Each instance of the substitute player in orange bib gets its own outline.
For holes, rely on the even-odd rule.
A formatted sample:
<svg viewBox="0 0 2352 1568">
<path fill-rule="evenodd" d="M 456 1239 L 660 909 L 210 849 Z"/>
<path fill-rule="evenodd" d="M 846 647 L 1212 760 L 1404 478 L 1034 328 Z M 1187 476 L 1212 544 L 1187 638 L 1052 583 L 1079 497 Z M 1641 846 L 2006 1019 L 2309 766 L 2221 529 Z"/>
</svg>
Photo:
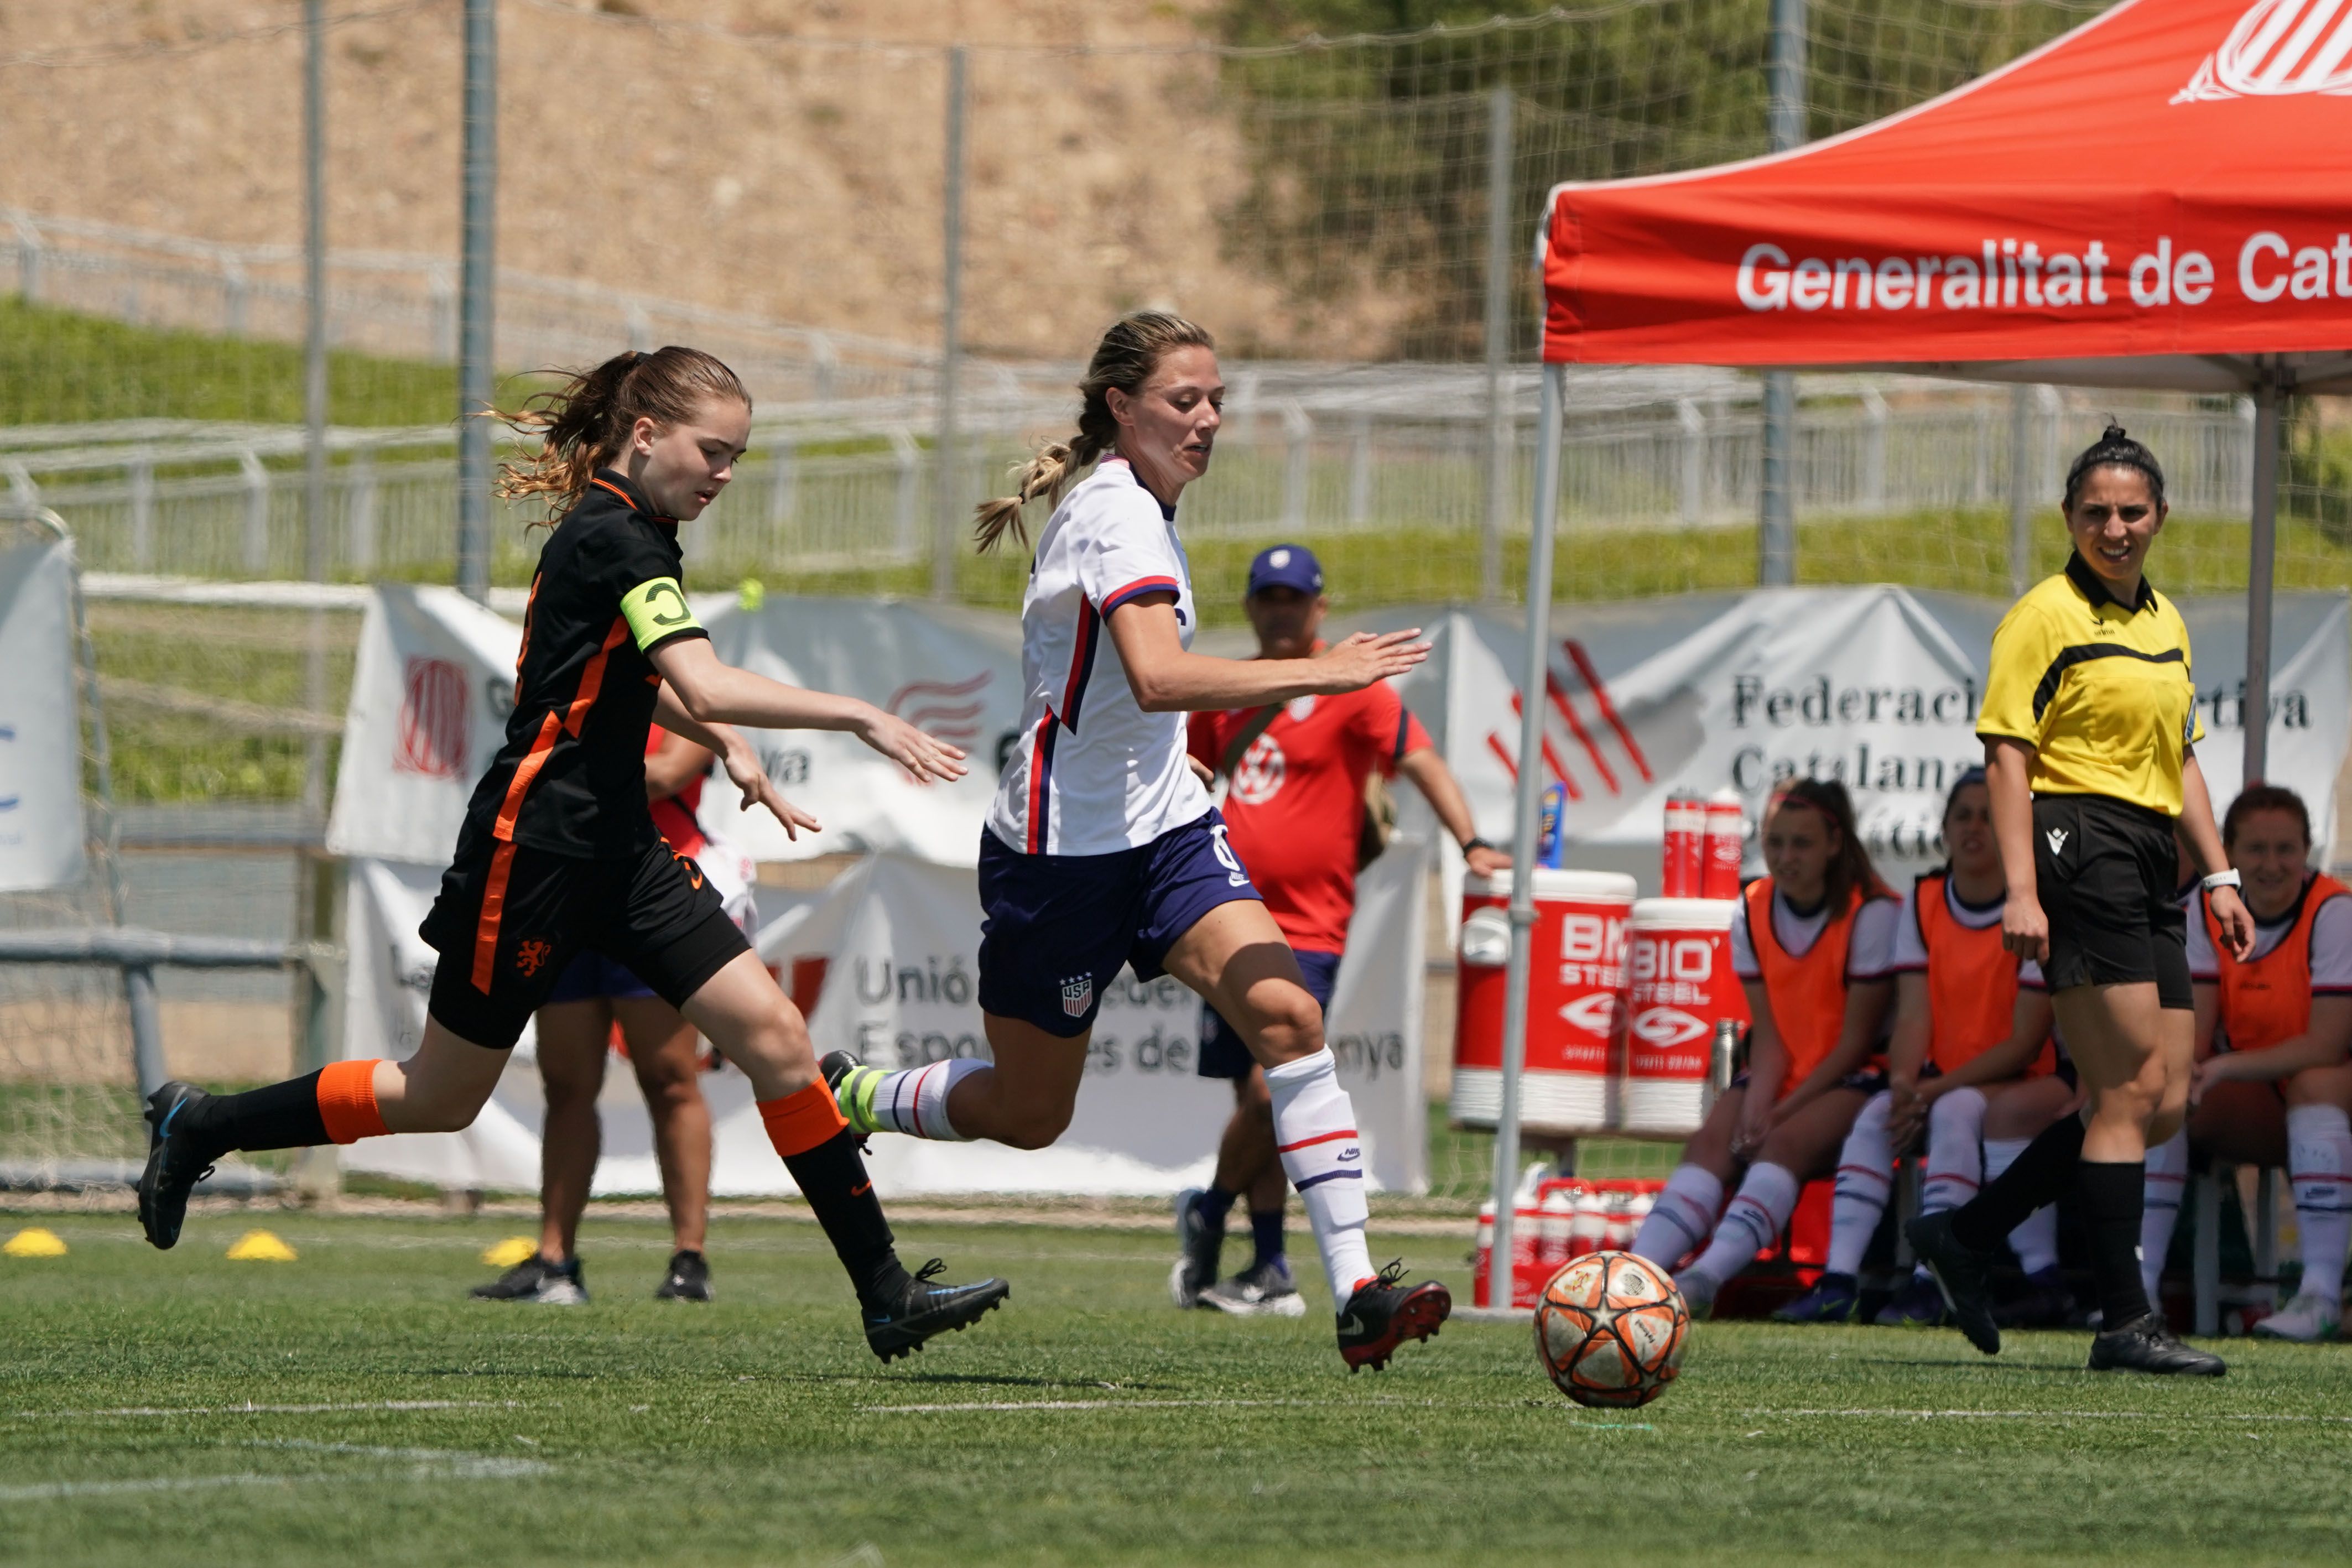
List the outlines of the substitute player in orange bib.
<svg viewBox="0 0 2352 1568">
<path fill-rule="evenodd" d="M 1808 1178 L 1827 1174 L 1863 1106 L 1886 1085 L 1881 1050 L 1892 989 L 1891 966 L 1897 902 L 1881 882 L 1859 837 L 1849 795 L 1837 782 L 1805 779 L 1793 783 L 1770 806 L 1764 823 L 1763 852 L 1769 873 L 1746 888 L 1730 934 L 1733 966 L 1744 983 L 1752 1017 L 1748 1069 L 1716 1103 L 1636 1236 L 1633 1251 L 1669 1269 L 1694 1312 L 1704 1313 L 1723 1284 L 1780 1239 Z M 1744 1169 L 1738 1190 L 1726 1206 L 1725 1184 Z"/>
<path fill-rule="evenodd" d="M 2232 801 L 2222 825 L 2223 848 L 2244 880 L 2243 896 L 2256 932 L 2250 956 L 2232 954 L 2206 897 L 2192 904 L 2186 949 L 2194 988 L 2198 1061 L 2191 1082 L 2189 1116 L 2180 1132 L 2148 1149 L 2141 1246 L 2144 1288 L 2154 1301 L 2189 1172 L 2191 1155 L 2287 1167 L 2294 1186 L 2303 1274 L 2294 1298 L 2252 1329 L 2257 1335 L 2305 1343 L 2335 1337 L 2340 1326 L 2343 1280 L 2352 1228 L 2352 889 L 2307 865 L 2312 848 L 2308 810 L 2294 790 L 2256 785 Z"/>
<path fill-rule="evenodd" d="M 1355 903 L 1358 873 L 1380 849 L 1366 788 L 1371 776 L 1402 775 L 1420 789 L 1477 875 L 1508 869 L 1509 858 L 1477 836 L 1465 799 L 1430 737 L 1387 684 L 1358 691 L 1191 716 L 1189 754 L 1200 773 L 1231 779 L 1223 808 L 1231 841 L 1297 957 L 1309 993 L 1327 1013 Z M 1223 1136 L 1212 1186 L 1180 1193 L 1175 1207 L 1180 1254 L 1171 1274 L 1171 1294 L 1179 1307 L 1205 1306 L 1234 1314 L 1297 1315 L 1305 1312 L 1286 1257 L 1283 1233 L 1287 1193 L 1265 1081 L 1237 1030 L 1204 1004 L 1200 1055 L 1202 1075 L 1234 1081 L 1237 1105 Z M 1328 608 L 1321 564 L 1303 544 L 1279 544 L 1259 552 L 1250 568 L 1244 604 L 1265 659 L 1311 659 L 1326 649 L 1318 635 Z M 1255 1252 L 1250 1267 L 1220 1282 L 1216 1273 L 1229 1213 L 1246 1196 Z"/>
<path fill-rule="evenodd" d="M 1999 1134 L 2003 1122 L 2023 1120 L 2034 1134 L 2072 1105 L 2074 1075 L 2052 1041 L 2052 1011 L 2037 966 L 2006 950 L 2000 933 L 2004 890 L 1985 773 L 1971 768 L 1951 788 L 1941 824 L 1948 863 L 1918 878 L 1898 915 L 1893 956 L 1897 1008 L 1889 1047 L 1889 1087 L 1865 1104 L 1840 1153 L 1827 1266 L 1811 1292 L 1773 1313 L 1778 1322 L 1853 1322 L 1860 1301 L 1859 1268 L 1891 1195 L 1895 1155 L 1925 1139 L 1924 1210 L 1948 1208 L 1974 1195 L 1989 1168 L 1997 1176 L 2028 1141 Z M 2010 1238 L 2032 1281 L 2030 1317 L 2062 1315 L 2068 1304 L 2057 1271 L 2055 1210 L 2045 1206 Z M 1882 1326 L 1931 1325 L 1941 1318 L 1944 1304 L 1933 1280 L 1921 1270 L 1874 1320 Z"/>
<path fill-rule="evenodd" d="M 191 1189 L 220 1155 L 468 1127 L 488 1098 L 527 1020 L 583 948 L 619 961 L 677 1009 L 751 1080 L 770 1138 L 826 1233 L 857 1292 L 869 1346 L 887 1362 L 974 1321 L 1009 1293 L 1001 1280 L 966 1287 L 936 1286 L 903 1270 L 857 1145 L 818 1071 L 803 1019 L 762 966 L 700 868 L 661 839 L 649 812 L 644 764 L 653 718 L 718 752 L 748 806 L 763 804 L 793 833 L 818 824 L 778 795 L 735 725 L 848 730 L 922 780 L 961 777 L 963 754 L 864 702 L 785 685 L 719 663 L 684 592 L 677 521 L 697 517 L 726 486 L 749 438 L 751 400 L 730 369 L 698 350 L 672 347 L 612 358 L 511 419 L 541 449 L 506 472 L 505 496 L 550 497 L 551 529 L 532 580 L 506 739 L 476 789 L 423 936 L 438 953 L 423 1041 L 406 1061 L 353 1061 L 242 1094 L 215 1095 L 173 1082 L 150 1097 L 151 1149 L 138 1191 L 142 1227 L 159 1249 L 176 1244 Z"/>
</svg>

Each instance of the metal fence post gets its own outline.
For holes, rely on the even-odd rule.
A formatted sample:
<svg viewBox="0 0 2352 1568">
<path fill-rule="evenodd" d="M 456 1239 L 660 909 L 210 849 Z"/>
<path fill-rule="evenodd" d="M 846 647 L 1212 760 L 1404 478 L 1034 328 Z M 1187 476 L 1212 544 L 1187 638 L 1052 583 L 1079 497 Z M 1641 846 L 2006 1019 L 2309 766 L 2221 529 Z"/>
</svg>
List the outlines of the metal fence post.
<svg viewBox="0 0 2352 1568">
<path fill-rule="evenodd" d="M 2243 739 L 2242 784 L 2249 789 L 2266 778 L 2277 490 L 2281 426 L 2282 387 L 2276 371 L 2266 370 L 2254 390 L 2256 416 L 2250 535 L 2246 672 L 2242 716 Z"/>
<path fill-rule="evenodd" d="M 378 562 L 377 485 L 373 448 L 363 444 L 353 448 L 345 470 L 346 543 L 347 566 L 360 575 L 373 572 Z"/>
<path fill-rule="evenodd" d="M 20 218 L 15 225 L 17 236 L 18 289 L 21 301 L 27 306 L 39 304 L 42 290 L 43 246 L 38 229 Z"/>
<path fill-rule="evenodd" d="M 1705 413 L 1694 399 L 1681 399 L 1676 403 L 1677 423 L 1681 432 L 1679 517 L 1685 527 L 1696 526 L 1703 518 L 1706 501 L 1706 423 Z"/>
<path fill-rule="evenodd" d="M 1484 329 L 1487 412 L 1486 485 L 1479 599 L 1492 602 L 1501 595 L 1503 533 L 1511 499 L 1517 427 L 1507 371 L 1511 352 L 1510 299 L 1513 125 L 1513 94 L 1508 87 L 1496 87 L 1489 95 L 1487 207 L 1487 244 Z"/>
<path fill-rule="evenodd" d="M 1304 529 L 1307 525 L 1313 423 L 1302 406 L 1294 402 L 1284 403 L 1281 410 L 1286 443 L 1282 527 L 1294 534 Z"/>
<path fill-rule="evenodd" d="M 270 488 L 268 473 L 251 448 L 246 448 L 237 455 L 246 499 L 243 536 L 243 556 L 246 571 L 257 577 L 266 574 L 268 564 Z"/>
<path fill-rule="evenodd" d="M 1772 370 L 1764 374 L 1759 577 L 1761 585 L 1789 585 L 1795 581 L 1794 471 L 1797 402 L 1794 374 Z M 1770 0 L 1769 125 L 1772 149 L 1785 152 L 1807 141 L 1807 37 L 1806 0 Z"/>
<path fill-rule="evenodd" d="M 140 1096 L 143 1101 L 170 1080 L 164 1056 L 153 972 L 147 965 L 125 965 L 121 971 L 133 1047 L 133 1061 Z"/>
<path fill-rule="evenodd" d="M 796 444 L 789 435 L 780 434 L 770 444 L 771 459 L 766 515 L 770 549 L 781 550 L 783 543 L 782 535 L 793 520 L 796 498 L 797 460 Z"/>
<path fill-rule="evenodd" d="M 1370 415 L 1359 413 L 1351 422 L 1347 519 L 1349 528 L 1360 528 L 1369 523 L 1371 513 L 1372 471 L 1372 442 Z"/>
<path fill-rule="evenodd" d="M 489 573 L 490 439 L 488 424 L 478 416 L 491 402 L 495 290 L 497 23 L 497 0 L 465 0 L 465 26 L 463 192 L 463 243 L 459 344 L 457 470 L 458 528 L 457 587 L 478 602 L 487 600 Z"/>
<path fill-rule="evenodd" d="M 128 472 L 132 560 L 135 567 L 143 571 L 152 567 L 153 560 L 154 485 L 152 464 L 143 453 L 131 462 Z"/>
<path fill-rule="evenodd" d="M 959 44 L 948 49 L 943 204 L 943 295 L 935 482 L 937 525 L 931 567 L 931 597 L 943 601 L 952 597 L 961 509 L 954 476 L 957 455 L 958 373 L 960 356 L 962 207 L 964 193 L 968 49 Z"/>
<path fill-rule="evenodd" d="M 1874 515 L 1887 510 L 1887 449 L 1890 417 L 1889 405 L 1875 386 L 1864 386 L 1861 399 L 1864 419 L 1864 444 L 1863 456 L 1862 499 L 1863 510 Z"/>
<path fill-rule="evenodd" d="M 2031 488 L 2034 469 L 2031 453 L 2032 438 L 2032 387 L 2021 383 L 2011 388 L 2009 559 L 2011 595 L 2022 595 L 2032 580 L 2032 549 L 2031 528 L 2032 496 Z"/>
<path fill-rule="evenodd" d="M 918 559 L 918 496 L 919 477 L 918 447 L 909 432 L 900 426 L 888 433 L 897 473 L 894 526 L 894 543 L 897 555 L 909 561 Z"/>
<path fill-rule="evenodd" d="M 327 515 L 329 390 L 326 329 L 324 138 L 325 134 L 324 0 L 304 0 L 305 63 L 304 119 L 305 203 L 305 479 L 304 533 L 306 574 L 312 583 L 326 580 L 329 554 Z M 324 712 L 327 701 L 327 627 L 324 609 L 316 607 L 310 612 L 306 640 L 304 696 L 308 712 Z M 303 806 L 322 812 L 326 802 L 326 737 L 314 734 L 306 737 Z"/>
</svg>

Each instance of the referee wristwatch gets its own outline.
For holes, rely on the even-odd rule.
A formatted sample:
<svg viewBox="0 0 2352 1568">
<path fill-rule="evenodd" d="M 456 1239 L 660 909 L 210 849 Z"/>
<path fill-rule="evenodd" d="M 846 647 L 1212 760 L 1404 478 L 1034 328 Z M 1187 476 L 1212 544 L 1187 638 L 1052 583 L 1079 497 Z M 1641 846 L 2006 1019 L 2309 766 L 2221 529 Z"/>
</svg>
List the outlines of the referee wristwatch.
<svg viewBox="0 0 2352 1568">
<path fill-rule="evenodd" d="M 2241 873 L 2235 867 L 2206 875 L 2201 880 L 2201 888 L 2208 892 L 2221 887 L 2242 889 L 2242 879 Z"/>
</svg>

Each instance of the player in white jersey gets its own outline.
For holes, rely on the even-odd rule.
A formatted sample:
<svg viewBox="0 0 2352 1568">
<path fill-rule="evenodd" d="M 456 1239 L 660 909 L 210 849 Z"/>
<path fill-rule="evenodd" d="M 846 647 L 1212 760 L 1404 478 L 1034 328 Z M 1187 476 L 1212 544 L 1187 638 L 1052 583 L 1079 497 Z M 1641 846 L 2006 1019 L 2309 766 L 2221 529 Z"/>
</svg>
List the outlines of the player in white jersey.
<svg viewBox="0 0 2352 1568">
<path fill-rule="evenodd" d="M 1224 392 L 1208 332 L 1171 314 L 1146 310 L 1121 319 L 1102 338 L 1078 386 L 1084 400 L 1075 439 L 1043 448 L 1019 473 L 1018 493 L 979 508 L 981 549 L 1023 533 L 1022 505 L 1041 496 L 1056 504 L 1035 548 L 1024 608 L 1024 723 L 981 840 L 979 882 L 985 918 L 978 988 L 993 1061 L 951 1060 L 901 1072 L 865 1067 L 845 1051 L 826 1058 L 824 1070 L 855 1130 L 1045 1147 L 1069 1124 L 1100 993 L 1127 965 L 1142 979 L 1171 973 L 1237 1025 L 1267 1078 L 1283 1168 L 1302 1197 L 1339 1308 L 1339 1348 L 1349 1366 L 1382 1366 L 1402 1341 L 1433 1335 L 1452 1305 L 1442 1283 L 1401 1284 L 1401 1269 L 1370 1267 L 1360 1135 L 1322 1033 L 1321 1010 L 1237 855 L 1187 750 L 1185 714 L 1355 691 L 1412 668 L 1429 651 L 1415 631 L 1349 637 L 1314 659 L 1234 661 L 1190 653 L 1197 616 L 1175 512 L 1182 489 L 1209 465 Z"/>
</svg>

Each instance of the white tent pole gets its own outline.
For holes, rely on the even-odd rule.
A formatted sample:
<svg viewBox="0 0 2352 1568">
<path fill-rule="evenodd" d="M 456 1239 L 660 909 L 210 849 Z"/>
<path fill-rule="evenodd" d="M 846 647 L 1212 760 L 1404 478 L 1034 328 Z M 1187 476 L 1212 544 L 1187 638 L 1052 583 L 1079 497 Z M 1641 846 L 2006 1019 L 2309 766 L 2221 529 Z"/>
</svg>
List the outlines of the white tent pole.
<svg viewBox="0 0 2352 1568">
<path fill-rule="evenodd" d="M 2251 788 L 2266 777 L 2278 467 L 2281 428 L 2281 384 L 2277 371 L 2265 368 L 2253 388 L 2255 409 L 2252 510 L 2250 537 L 2247 647 L 2242 717 L 2243 737 L 2242 785 Z"/>
<path fill-rule="evenodd" d="M 1563 420 L 1564 370 L 1559 364 L 1546 364 L 1542 380 L 1534 515 L 1528 569 L 1526 658 L 1521 684 L 1522 711 L 1511 852 L 1514 861 L 1509 914 L 1511 938 L 1507 969 L 1501 1090 L 1494 1181 L 1495 1212 L 1489 1269 L 1489 1305 L 1507 1308 L 1513 1301 L 1512 1221 L 1520 1147 L 1519 1111 L 1528 1030 L 1532 927 L 1536 919 L 1533 893 L 1543 774 L 1543 718 L 1548 675 L 1550 598 Z"/>
</svg>

